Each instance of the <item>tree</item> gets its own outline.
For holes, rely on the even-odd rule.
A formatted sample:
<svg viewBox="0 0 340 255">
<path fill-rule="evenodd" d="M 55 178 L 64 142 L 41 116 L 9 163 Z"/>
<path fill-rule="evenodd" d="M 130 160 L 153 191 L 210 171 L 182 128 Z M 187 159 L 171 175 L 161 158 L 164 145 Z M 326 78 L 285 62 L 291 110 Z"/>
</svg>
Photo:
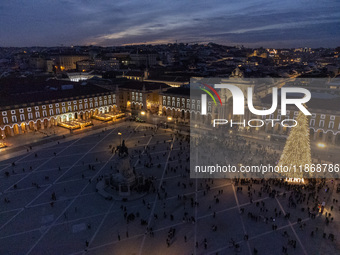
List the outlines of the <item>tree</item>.
<svg viewBox="0 0 340 255">
<path fill-rule="evenodd" d="M 307 116 L 300 112 L 296 120 L 297 121 L 297 125 L 291 129 L 291 131 L 288 137 L 282 154 L 279 161 L 278 166 L 286 166 L 291 169 L 290 171 L 284 175 L 288 178 L 306 178 L 310 177 L 309 173 L 304 171 L 307 164 L 308 166 L 307 170 L 312 162 L 311 158 L 311 154 L 310 141 L 308 120 Z M 295 170 L 296 165 L 296 172 Z"/>
</svg>

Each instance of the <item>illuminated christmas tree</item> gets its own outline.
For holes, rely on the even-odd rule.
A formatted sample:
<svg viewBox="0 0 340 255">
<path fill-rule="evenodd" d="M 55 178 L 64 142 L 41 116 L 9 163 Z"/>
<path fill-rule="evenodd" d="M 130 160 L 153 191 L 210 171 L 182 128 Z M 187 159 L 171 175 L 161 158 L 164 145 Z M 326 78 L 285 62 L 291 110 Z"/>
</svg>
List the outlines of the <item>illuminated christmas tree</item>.
<svg viewBox="0 0 340 255">
<path fill-rule="evenodd" d="M 308 120 L 307 116 L 300 112 L 296 120 L 297 121 L 297 125 L 291 129 L 291 131 L 288 137 L 282 154 L 279 161 L 278 166 L 286 166 L 291 168 L 290 172 L 286 174 L 286 180 L 298 182 L 298 179 L 291 179 L 294 178 L 308 178 L 309 174 L 304 171 L 306 165 L 310 166 L 312 162 L 311 155 L 310 141 Z M 294 172 L 294 166 L 296 166 L 296 172 Z M 303 182 L 304 180 L 300 181 Z"/>
</svg>

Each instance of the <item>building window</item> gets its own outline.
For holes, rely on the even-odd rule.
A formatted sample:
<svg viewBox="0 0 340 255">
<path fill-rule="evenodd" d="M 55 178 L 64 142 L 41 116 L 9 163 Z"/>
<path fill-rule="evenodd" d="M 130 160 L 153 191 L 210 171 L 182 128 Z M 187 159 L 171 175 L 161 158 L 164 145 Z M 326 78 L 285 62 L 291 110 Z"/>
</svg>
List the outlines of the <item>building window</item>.
<svg viewBox="0 0 340 255">
<path fill-rule="evenodd" d="M 27 112 L 31 112 L 32 109 L 29 107 L 28 109 L 27 107 Z"/>
<path fill-rule="evenodd" d="M 40 112 L 36 112 L 35 115 L 36 113 L 36 118 L 40 118 Z"/>
<path fill-rule="evenodd" d="M 331 117 L 330 115 L 330 120 L 334 120 L 333 121 L 335 120 L 335 116 L 333 114 Z"/>
<path fill-rule="evenodd" d="M 46 106 L 44 105 L 43 104 L 42 109 L 46 109 Z"/>
<path fill-rule="evenodd" d="M 99 101 L 99 106 L 102 106 L 102 101 Z"/>
<path fill-rule="evenodd" d="M 91 101 L 90 106 L 90 108 L 93 108 L 93 103 Z"/>
<path fill-rule="evenodd" d="M 53 105 L 51 104 L 50 103 L 49 108 L 53 108 Z"/>
<path fill-rule="evenodd" d="M 65 106 L 65 102 L 64 103 L 63 101 L 62 106 Z"/>
<path fill-rule="evenodd" d="M 163 100 L 163 105 L 166 105 L 166 100 Z"/>
<path fill-rule="evenodd" d="M 89 108 L 88 107 L 88 104 L 86 102 L 85 104 L 85 109 Z"/>
<path fill-rule="evenodd" d="M 3 117 L 3 122 L 4 124 L 8 124 L 8 118 L 7 117 Z"/>
<path fill-rule="evenodd" d="M 28 113 L 28 119 L 31 120 L 33 119 L 33 114 L 32 113 Z"/>
<path fill-rule="evenodd" d="M 323 114 L 321 114 L 320 118 L 323 119 L 325 119 L 325 115 Z"/>
<path fill-rule="evenodd" d="M 53 113 L 53 109 L 51 109 L 50 108 L 49 113 L 50 116 L 55 115 Z"/>
<path fill-rule="evenodd" d="M 198 103 L 197 108 L 197 110 L 200 111 L 200 105 Z"/>
<path fill-rule="evenodd" d="M 19 109 L 19 113 L 24 113 L 24 110 L 23 109 Z"/>
<path fill-rule="evenodd" d="M 72 105 L 71 104 L 70 100 L 69 102 L 67 102 L 68 105 Z"/>
<path fill-rule="evenodd" d="M 192 110 L 196 109 L 195 108 L 195 104 L 192 104 Z"/>
<path fill-rule="evenodd" d="M 334 127 L 334 121 L 330 121 L 328 127 L 329 129 L 333 129 Z"/>
<path fill-rule="evenodd" d="M 74 105 L 74 111 L 77 111 L 77 105 Z"/>
<path fill-rule="evenodd" d="M 104 100 L 104 105 L 107 105 L 107 100 Z"/>
<path fill-rule="evenodd" d="M 315 126 L 315 119 L 311 119 L 310 122 L 310 126 Z"/>
<path fill-rule="evenodd" d="M 3 116 L 7 116 L 7 112 L 5 111 L 3 111 L 2 114 Z"/>
<path fill-rule="evenodd" d="M 79 105 L 79 110 L 82 110 L 83 108 L 82 104 Z"/>
<path fill-rule="evenodd" d="M 60 114 L 60 109 L 58 107 L 56 110 L 56 114 Z"/>
<path fill-rule="evenodd" d="M 77 104 L 77 101 L 73 101 L 73 104 Z"/>
<path fill-rule="evenodd" d="M 66 113 L 66 108 L 64 107 L 62 107 L 62 113 Z"/>
<path fill-rule="evenodd" d="M 323 128 L 324 126 L 324 120 L 320 120 L 319 125 L 319 127 Z"/>
<path fill-rule="evenodd" d="M 173 100 L 172 104 L 173 108 L 175 106 L 175 102 Z"/>
<path fill-rule="evenodd" d="M 16 116 L 12 116 L 12 122 L 14 122 L 12 123 L 17 122 L 17 117 Z"/>
<path fill-rule="evenodd" d="M 16 114 L 15 110 L 11 110 L 11 114 L 14 115 L 12 114 Z"/>
<path fill-rule="evenodd" d="M 47 111 L 45 109 L 43 112 L 43 117 L 46 117 L 47 115 Z"/>
<path fill-rule="evenodd" d="M 59 104 L 57 103 L 56 102 L 55 107 L 59 107 Z"/>
<path fill-rule="evenodd" d="M 70 106 L 68 106 L 68 111 L 71 112 L 72 112 L 72 107 Z"/>
<path fill-rule="evenodd" d="M 96 100 L 95 105 L 95 107 L 98 107 L 98 102 Z"/>
<path fill-rule="evenodd" d="M 180 102 L 177 102 L 177 108 L 180 108 Z"/>
</svg>

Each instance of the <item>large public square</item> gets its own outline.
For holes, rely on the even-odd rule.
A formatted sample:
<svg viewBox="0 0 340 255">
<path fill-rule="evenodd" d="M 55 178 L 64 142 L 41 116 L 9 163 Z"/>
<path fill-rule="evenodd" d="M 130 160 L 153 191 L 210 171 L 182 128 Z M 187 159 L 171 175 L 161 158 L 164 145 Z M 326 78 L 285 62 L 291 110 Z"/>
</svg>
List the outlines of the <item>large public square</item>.
<svg viewBox="0 0 340 255">
<path fill-rule="evenodd" d="M 71 135 L 65 138 L 0 157 L 0 254 L 128 254 L 144 255 L 174 254 L 179 255 L 204 254 L 339 254 L 339 245 L 340 195 L 336 193 L 337 181 L 328 179 L 320 188 L 317 194 L 319 200 L 325 202 L 325 210 L 321 213 L 313 208 L 316 202 L 311 194 L 316 191 L 302 189 L 298 186 L 287 186 L 276 180 L 237 181 L 228 179 L 190 179 L 189 164 L 189 141 L 188 133 L 177 129 L 164 129 L 146 123 L 123 122 L 108 125 L 94 131 Z M 113 148 L 121 144 L 123 139 L 128 148 L 131 168 L 138 174 L 153 182 L 148 191 L 139 193 L 134 191 L 125 199 L 113 190 L 111 199 L 107 199 L 96 187 L 103 177 L 114 173 L 119 157 Z"/>
</svg>

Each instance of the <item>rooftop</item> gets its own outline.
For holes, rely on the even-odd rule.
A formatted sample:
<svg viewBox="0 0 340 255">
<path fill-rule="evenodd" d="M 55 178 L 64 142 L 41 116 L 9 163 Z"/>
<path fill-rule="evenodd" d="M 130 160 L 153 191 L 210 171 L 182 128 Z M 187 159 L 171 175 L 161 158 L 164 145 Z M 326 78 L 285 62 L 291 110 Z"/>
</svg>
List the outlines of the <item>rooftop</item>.
<svg viewBox="0 0 340 255">
<path fill-rule="evenodd" d="M 0 107 L 38 102 L 51 100 L 62 99 L 100 93 L 109 92 L 105 89 L 94 85 L 85 85 L 86 83 L 79 83 L 43 77 L 22 77 L 18 78 L 12 77 L 8 77 L 0 80 L 0 88 L 2 93 L 0 95 Z"/>
</svg>

